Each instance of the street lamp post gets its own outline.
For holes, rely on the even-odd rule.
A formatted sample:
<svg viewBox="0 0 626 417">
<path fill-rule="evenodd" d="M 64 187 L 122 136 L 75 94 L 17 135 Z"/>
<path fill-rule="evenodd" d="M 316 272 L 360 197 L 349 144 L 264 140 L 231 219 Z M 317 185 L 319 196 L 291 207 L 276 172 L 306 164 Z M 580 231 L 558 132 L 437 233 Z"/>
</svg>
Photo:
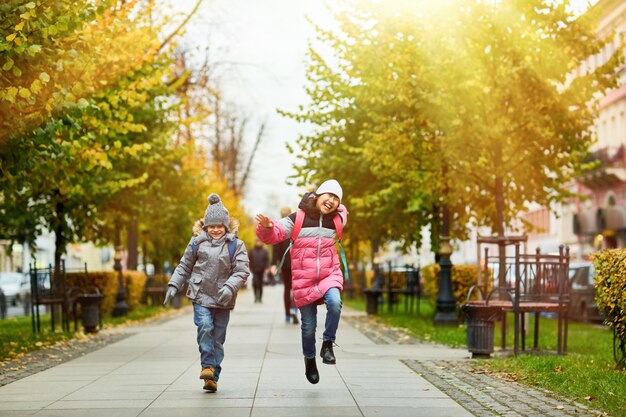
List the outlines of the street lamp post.
<svg viewBox="0 0 626 417">
<path fill-rule="evenodd" d="M 435 325 L 447 325 L 454 326 L 458 325 L 458 317 L 456 311 L 456 300 L 453 293 L 452 288 L 451 272 L 452 264 L 450 257 L 452 253 L 452 249 L 450 244 L 449 227 L 449 213 L 447 208 L 444 204 L 442 212 L 443 221 L 442 236 L 440 236 L 440 249 L 439 253 L 440 257 L 439 262 L 440 269 L 439 276 L 439 287 L 436 305 L 436 313 L 434 319 Z"/>
<path fill-rule="evenodd" d="M 126 301 L 126 297 L 124 285 L 123 280 L 122 265 L 121 261 L 122 257 L 122 249 L 123 249 L 121 245 L 115 245 L 114 266 L 114 270 L 118 272 L 118 290 L 116 298 L 116 302 L 112 313 L 113 317 L 124 316 L 128 314 L 128 305 Z"/>
</svg>

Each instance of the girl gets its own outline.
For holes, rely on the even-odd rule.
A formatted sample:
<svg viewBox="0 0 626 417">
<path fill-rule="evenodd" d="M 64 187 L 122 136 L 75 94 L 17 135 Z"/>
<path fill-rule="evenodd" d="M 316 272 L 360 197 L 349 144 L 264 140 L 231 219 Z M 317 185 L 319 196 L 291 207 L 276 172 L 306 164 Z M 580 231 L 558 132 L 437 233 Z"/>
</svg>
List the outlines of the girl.
<svg viewBox="0 0 626 417">
<path fill-rule="evenodd" d="M 317 322 L 317 305 L 322 303 L 326 304 L 327 312 L 322 347 L 320 353 L 324 364 L 336 364 L 333 348 L 340 317 L 342 305 L 340 293 L 343 289 L 343 276 L 341 271 L 339 257 L 335 248 L 335 239 L 337 235 L 334 218 L 338 215 L 342 225 L 347 223 L 347 209 L 341 204 L 342 188 L 335 179 L 325 181 L 314 193 L 306 193 L 298 206 L 305 214 L 301 229 L 297 236 L 292 236 L 297 216 L 296 212 L 275 222 L 260 213 L 255 217 L 258 222 L 256 233 L 260 240 L 268 244 L 275 244 L 289 238 L 294 241 L 291 251 L 292 285 L 294 301 L 301 313 L 301 332 L 306 378 L 311 384 L 319 383 L 319 376 L 315 359 L 315 334 Z"/>
</svg>

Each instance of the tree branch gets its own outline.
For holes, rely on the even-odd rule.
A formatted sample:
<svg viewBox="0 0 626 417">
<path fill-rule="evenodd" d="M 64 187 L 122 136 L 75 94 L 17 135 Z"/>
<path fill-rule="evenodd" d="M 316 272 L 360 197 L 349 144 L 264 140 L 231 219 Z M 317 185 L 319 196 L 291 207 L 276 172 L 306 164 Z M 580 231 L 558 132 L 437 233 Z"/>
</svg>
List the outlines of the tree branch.
<svg viewBox="0 0 626 417">
<path fill-rule="evenodd" d="M 203 0 L 198 0 L 192 10 L 178 27 L 162 42 L 157 51 L 157 53 L 161 51 L 178 33 L 182 30 L 199 8 Z"/>
</svg>

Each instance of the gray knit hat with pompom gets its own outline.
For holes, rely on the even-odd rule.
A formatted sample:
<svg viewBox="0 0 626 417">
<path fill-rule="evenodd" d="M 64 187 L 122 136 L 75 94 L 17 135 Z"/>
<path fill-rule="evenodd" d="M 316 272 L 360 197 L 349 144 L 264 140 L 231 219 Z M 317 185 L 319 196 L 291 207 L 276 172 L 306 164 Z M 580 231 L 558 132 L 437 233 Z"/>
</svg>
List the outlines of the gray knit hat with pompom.
<svg viewBox="0 0 626 417">
<path fill-rule="evenodd" d="M 227 231 L 230 230 L 230 219 L 228 210 L 224 206 L 220 199 L 219 195 L 212 193 L 208 198 L 209 204 L 205 212 L 204 221 L 204 226 L 215 225 L 224 225 Z"/>
</svg>

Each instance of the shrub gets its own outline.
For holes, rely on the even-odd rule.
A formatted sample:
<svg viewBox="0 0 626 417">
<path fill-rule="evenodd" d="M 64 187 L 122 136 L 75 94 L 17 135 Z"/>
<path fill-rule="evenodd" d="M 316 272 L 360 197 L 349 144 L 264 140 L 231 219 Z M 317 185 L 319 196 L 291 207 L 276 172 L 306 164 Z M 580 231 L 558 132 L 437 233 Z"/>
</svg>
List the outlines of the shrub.
<svg viewBox="0 0 626 417">
<path fill-rule="evenodd" d="M 132 311 L 141 305 L 143 295 L 147 278 L 144 272 L 140 271 L 124 271 L 123 276 L 126 287 L 126 298 L 130 312 Z"/>
<path fill-rule="evenodd" d="M 119 274 L 115 271 L 97 271 L 88 273 L 86 277 L 84 272 L 67 273 L 67 287 L 78 287 L 82 293 L 93 293 L 96 286 L 103 295 L 101 310 L 102 314 L 107 315 L 111 314 L 114 308 L 119 284 Z M 126 292 L 126 300 L 130 311 L 138 307 L 140 304 L 144 289 L 146 280 L 146 276 L 144 272 L 138 271 L 125 271 L 123 274 L 123 281 Z"/>
<path fill-rule="evenodd" d="M 601 313 L 606 317 L 605 323 L 614 330 L 614 354 L 617 367 L 621 369 L 626 369 L 626 249 L 611 249 L 598 252 L 592 255 L 592 259 L 596 270 L 595 287 L 595 299 Z"/>
<path fill-rule="evenodd" d="M 478 270 L 476 265 L 453 265 L 451 271 L 452 290 L 458 304 L 464 304 L 468 293 L 471 286 L 477 283 L 477 278 Z M 436 263 L 422 267 L 421 272 L 423 283 L 423 291 L 425 296 L 435 304 L 439 288 L 439 276 L 440 266 Z"/>
</svg>

